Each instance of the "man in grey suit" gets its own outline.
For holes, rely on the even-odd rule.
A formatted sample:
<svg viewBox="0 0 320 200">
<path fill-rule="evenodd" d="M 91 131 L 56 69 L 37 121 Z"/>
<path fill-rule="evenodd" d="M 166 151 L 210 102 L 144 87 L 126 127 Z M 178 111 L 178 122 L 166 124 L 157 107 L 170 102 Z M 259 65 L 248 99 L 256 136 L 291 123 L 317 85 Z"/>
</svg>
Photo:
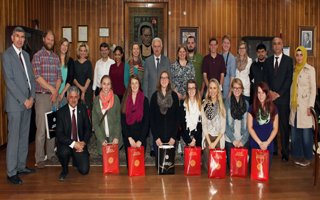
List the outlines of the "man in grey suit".
<svg viewBox="0 0 320 200">
<path fill-rule="evenodd" d="M 28 53 L 22 49 L 25 39 L 25 31 L 20 27 L 16 27 L 13 31 L 11 38 L 13 43 L 3 54 L 3 72 L 6 85 L 5 109 L 8 114 L 8 138 L 6 155 L 7 171 L 7 177 L 8 181 L 14 184 L 22 184 L 22 181 L 18 175 L 23 174 L 28 174 L 36 171 L 27 167 L 26 168 L 26 163 L 28 152 L 29 133 L 32 108 L 35 96 L 35 82 L 34 75 L 32 71 L 32 67 Z"/>
<path fill-rule="evenodd" d="M 156 90 L 156 86 L 158 82 L 160 75 L 162 71 L 168 71 L 169 74 L 170 60 L 165 56 L 161 54 L 163 46 L 162 41 L 160 38 L 157 37 L 152 40 L 152 45 L 153 55 L 152 55 L 145 60 L 145 64 L 143 86 L 144 95 L 150 100 L 152 95 Z M 153 142 L 152 138 L 152 134 L 150 134 L 150 138 L 151 140 L 149 141 L 151 148 L 150 156 L 154 156 L 153 145 L 152 147 Z"/>
</svg>

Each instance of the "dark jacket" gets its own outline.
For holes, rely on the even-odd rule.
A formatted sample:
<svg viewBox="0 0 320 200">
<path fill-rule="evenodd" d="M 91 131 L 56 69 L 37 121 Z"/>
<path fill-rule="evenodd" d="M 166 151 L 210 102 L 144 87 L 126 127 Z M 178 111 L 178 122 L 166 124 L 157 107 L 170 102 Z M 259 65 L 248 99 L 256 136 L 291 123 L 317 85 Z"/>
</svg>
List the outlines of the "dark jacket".
<svg viewBox="0 0 320 200">
<path fill-rule="evenodd" d="M 150 123 L 151 129 L 153 136 L 154 141 L 160 138 L 163 143 L 165 143 L 169 142 L 170 138 L 176 139 L 178 127 L 178 118 L 179 102 L 177 94 L 173 91 L 172 92 L 173 103 L 171 107 L 168 109 L 166 114 L 165 115 L 161 114 L 159 104 L 158 106 L 157 99 L 157 92 L 158 91 L 154 92 L 151 98 L 150 107 Z"/>
</svg>

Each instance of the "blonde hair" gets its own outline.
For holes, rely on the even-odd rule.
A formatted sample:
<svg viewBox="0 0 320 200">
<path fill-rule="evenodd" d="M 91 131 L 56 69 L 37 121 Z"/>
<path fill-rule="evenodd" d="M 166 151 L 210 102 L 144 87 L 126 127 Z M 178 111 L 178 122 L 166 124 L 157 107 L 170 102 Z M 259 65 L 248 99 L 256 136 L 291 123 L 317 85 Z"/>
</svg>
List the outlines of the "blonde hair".
<svg viewBox="0 0 320 200">
<path fill-rule="evenodd" d="M 90 57 L 89 56 L 89 45 L 88 47 L 87 43 L 83 42 L 79 43 L 78 42 L 77 51 L 76 49 L 76 53 L 78 60 L 80 57 L 80 49 L 81 47 L 85 47 L 85 48 L 87 52 L 87 57 L 86 58 Z"/>
<path fill-rule="evenodd" d="M 217 96 L 217 100 L 219 104 L 219 109 L 221 113 L 221 114 L 224 118 L 226 115 L 225 107 L 224 104 L 221 91 L 220 89 L 220 85 L 217 79 L 216 79 L 213 78 L 209 80 L 208 86 L 207 90 L 209 90 L 209 85 L 212 83 L 216 85 L 217 87 L 218 92 Z M 205 97 L 204 104 L 209 103 L 207 102 L 212 102 L 212 98 L 213 97 L 209 96 L 209 91 L 207 91 Z"/>
</svg>

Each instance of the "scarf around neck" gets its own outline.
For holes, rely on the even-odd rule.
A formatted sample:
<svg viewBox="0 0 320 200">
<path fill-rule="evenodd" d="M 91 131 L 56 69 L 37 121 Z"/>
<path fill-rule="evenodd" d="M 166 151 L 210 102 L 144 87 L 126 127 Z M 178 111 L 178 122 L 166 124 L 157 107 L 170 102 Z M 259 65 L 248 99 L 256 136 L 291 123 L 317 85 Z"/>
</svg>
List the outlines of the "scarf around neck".
<svg viewBox="0 0 320 200">
<path fill-rule="evenodd" d="M 139 90 L 137 94 L 135 103 L 133 103 L 132 94 L 129 95 L 126 102 L 126 123 L 129 125 L 131 125 L 135 123 L 136 122 L 141 122 L 143 117 L 144 107 L 144 96 L 143 92 Z"/>
<path fill-rule="evenodd" d="M 247 110 L 247 106 L 244 98 L 242 94 L 240 97 L 239 101 L 238 103 L 234 95 L 232 94 L 230 98 L 230 102 L 231 114 L 232 118 L 236 119 L 237 120 L 241 120 L 243 119 L 243 115 L 245 114 Z"/>
<path fill-rule="evenodd" d="M 213 101 L 208 101 L 205 105 L 204 107 L 204 111 L 206 116 L 208 120 L 210 120 L 214 119 L 215 115 L 216 117 L 219 111 L 219 103 L 217 100 L 216 103 L 211 102 Z"/>
<path fill-rule="evenodd" d="M 200 120 L 201 114 L 201 110 L 200 112 L 199 107 L 197 102 L 196 100 L 193 104 L 190 99 L 188 102 L 188 106 L 187 107 L 187 102 L 184 102 L 184 108 L 186 113 L 185 117 L 186 121 L 186 125 L 187 129 L 189 129 L 190 132 L 196 129 L 197 127 L 197 125 Z M 189 111 L 188 109 L 189 106 Z"/>
<path fill-rule="evenodd" d="M 257 120 L 257 121 L 259 124 L 260 125 L 266 124 L 269 123 L 270 119 L 270 112 L 267 110 L 265 111 L 260 107 L 258 111 Z"/>
<path fill-rule="evenodd" d="M 159 106 L 161 114 L 165 115 L 166 114 L 168 109 L 172 106 L 173 103 L 172 92 L 170 89 L 168 92 L 167 90 L 165 97 L 161 91 L 158 91 L 157 94 L 157 102 Z"/>
<path fill-rule="evenodd" d="M 144 68 L 143 68 L 141 60 L 135 61 L 133 59 L 129 61 L 130 69 L 130 75 L 134 75 L 134 67 L 137 66 L 139 67 L 137 68 L 139 72 L 144 72 Z"/>
<path fill-rule="evenodd" d="M 236 60 L 237 66 L 237 70 L 238 68 L 239 72 L 243 71 L 245 69 L 248 62 L 248 56 L 246 55 L 244 59 L 241 59 L 239 55 L 238 55 Z"/>
<path fill-rule="evenodd" d="M 307 62 L 307 50 L 302 46 L 298 46 L 295 52 L 296 53 L 299 51 L 301 51 L 303 56 L 303 60 L 301 64 L 296 63 L 295 66 L 294 70 L 292 83 L 291 100 L 291 109 L 295 111 L 297 110 L 298 102 L 297 97 L 298 81 L 298 77 L 303 68 Z"/>
<path fill-rule="evenodd" d="M 102 108 L 103 110 L 107 110 L 107 111 L 111 109 L 113 107 L 114 103 L 114 94 L 112 89 L 111 88 L 109 92 L 106 96 L 102 91 L 100 91 L 99 98 L 102 104 Z"/>
</svg>

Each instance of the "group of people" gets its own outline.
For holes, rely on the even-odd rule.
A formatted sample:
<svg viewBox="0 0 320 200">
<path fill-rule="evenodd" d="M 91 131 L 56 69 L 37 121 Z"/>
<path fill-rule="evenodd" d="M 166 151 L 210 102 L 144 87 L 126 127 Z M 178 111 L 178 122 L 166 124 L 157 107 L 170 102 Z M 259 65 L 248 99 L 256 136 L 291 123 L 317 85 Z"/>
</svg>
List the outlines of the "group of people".
<svg viewBox="0 0 320 200">
<path fill-rule="evenodd" d="M 269 150 L 271 163 L 272 155 L 277 152 L 276 136 L 280 131 L 282 160 L 289 161 L 289 136 L 291 124 L 291 152 L 295 165 L 308 166 L 312 157 L 312 119 L 310 110 L 314 105 L 316 93 L 315 69 L 307 63 L 307 51 L 302 45 L 295 50 L 295 68 L 291 58 L 282 53 L 283 40 L 276 36 L 272 41 L 274 55 L 267 58 L 265 44 L 257 45 L 257 60 L 253 62 L 247 53 L 247 45 L 243 40 L 239 43 L 237 56 L 233 56 L 230 50 L 231 39 L 227 35 L 222 38 L 222 54 L 218 53 L 218 41 L 215 37 L 209 40 L 209 54 L 203 57 L 196 51 L 196 38 L 192 36 L 187 37 L 186 46 L 181 45 L 177 49 L 176 59 L 171 65 L 168 58 L 162 54 L 162 39 L 154 38 L 151 43 L 151 55 L 142 57 L 141 47 L 137 42 L 131 45 L 129 58 L 125 62 L 123 48 L 118 45 L 113 51 L 114 60 L 109 57 L 110 47 L 106 42 L 100 45 L 101 58 L 97 61 L 93 72 L 89 56 L 89 46 L 85 43 L 79 43 L 77 50 L 77 60 L 73 60 L 69 55 L 69 43 L 67 39 L 62 39 L 54 50 L 54 35 L 52 31 L 44 32 L 43 41 L 44 47 L 34 55 L 31 63 L 29 56 L 22 48 L 25 38 L 25 31 L 20 27 L 16 27 L 12 34 L 12 44 L 3 55 L 3 70 L 7 89 L 5 106 L 8 116 L 7 177 L 11 183 L 21 184 L 20 174 L 34 173 L 34 169 L 26 167 L 29 127 L 31 115 L 31 107 L 35 104 L 37 130 L 36 135 L 36 150 L 35 155 L 37 168 L 43 168 L 50 162 L 60 161 L 62 168 L 59 178 L 62 182 L 68 174 L 68 163 L 72 156 L 72 163 L 81 174 L 87 174 L 89 170 L 89 155 L 87 144 L 93 132 L 97 142 L 97 151 L 101 155 L 102 146 L 111 143 L 124 147 L 127 156 L 127 147 L 137 147 L 150 145 L 151 155 L 157 155 L 159 146 L 166 143 L 174 146 L 182 139 L 189 146 L 197 146 L 203 148 L 203 165 L 206 169 L 210 149 L 219 148 L 226 149 L 228 166 L 230 162 L 230 149 L 242 147 Z M 53 108 L 58 106 L 57 119 L 56 138 L 48 139 L 45 133 L 45 121 L 44 114 Z M 57 145 L 57 155 L 54 149 Z"/>
</svg>

